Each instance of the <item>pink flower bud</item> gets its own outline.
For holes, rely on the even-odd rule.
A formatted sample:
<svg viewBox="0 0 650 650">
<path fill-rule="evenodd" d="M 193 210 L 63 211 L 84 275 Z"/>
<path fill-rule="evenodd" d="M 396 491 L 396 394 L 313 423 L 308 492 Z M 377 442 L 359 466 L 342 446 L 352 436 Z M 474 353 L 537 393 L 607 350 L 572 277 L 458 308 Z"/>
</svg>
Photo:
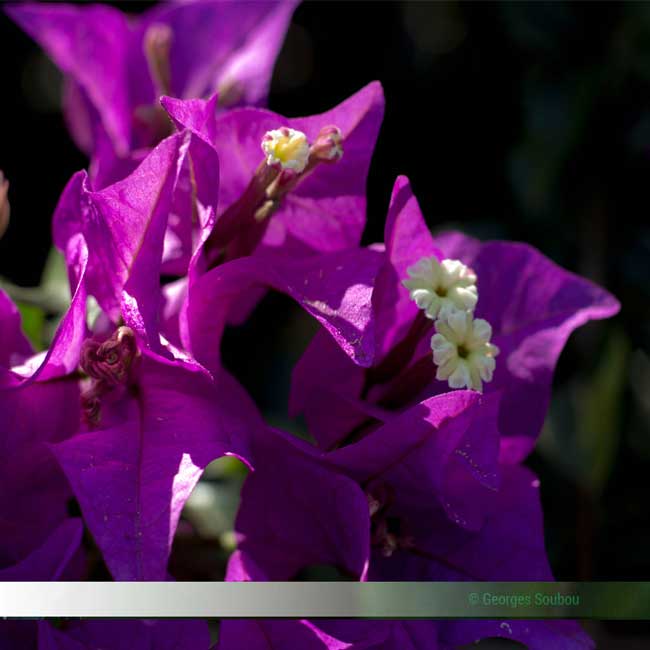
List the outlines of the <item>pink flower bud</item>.
<svg viewBox="0 0 650 650">
<path fill-rule="evenodd" d="M 310 157 L 318 160 L 322 162 L 335 162 L 341 159 L 343 152 L 342 143 L 343 139 L 341 131 L 338 127 L 330 125 L 322 128 L 310 150 Z"/>
<path fill-rule="evenodd" d="M 10 206 L 8 198 L 8 194 L 9 184 L 0 170 L 0 239 L 4 234 L 8 226 L 10 215 Z"/>
</svg>

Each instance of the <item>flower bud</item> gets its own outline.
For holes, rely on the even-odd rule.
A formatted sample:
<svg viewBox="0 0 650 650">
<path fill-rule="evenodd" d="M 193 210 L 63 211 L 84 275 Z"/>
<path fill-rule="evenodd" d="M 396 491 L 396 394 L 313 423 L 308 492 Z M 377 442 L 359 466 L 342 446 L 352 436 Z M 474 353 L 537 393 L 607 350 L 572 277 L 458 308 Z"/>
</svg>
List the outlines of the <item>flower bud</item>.
<svg viewBox="0 0 650 650">
<path fill-rule="evenodd" d="M 0 238 L 3 236 L 9 223 L 10 213 L 10 206 L 8 198 L 8 194 L 9 184 L 0 170 Z"/>
<path fill-rule="evenodd" d="M 342 134 L 339 128 L 335 126 L 327 126 L 322 128 L 310 150 L 310 158 L 323 162 L 337 162 L 343 156 L 342 139 Z"/>
<path fill-rule="evenodd" d="M 163 23 L 154 23 L 146 29 L 143 41 L 143 48 L 153 82 L 158 95 L 167 95 L 171 94 L 171 76 L 170 55 L 173 38 L 173 32 L 170 26 Z"/>
<path fill-rule="evenodd" d="M 232 77 L 228 77 L 219 83 L 217 90 L 218 94 L 218 103 L 220 108 L 226 108 L 235 106 L 241 103 L 245 96 L 245 87 L 242 82 Z"/>
</svg>

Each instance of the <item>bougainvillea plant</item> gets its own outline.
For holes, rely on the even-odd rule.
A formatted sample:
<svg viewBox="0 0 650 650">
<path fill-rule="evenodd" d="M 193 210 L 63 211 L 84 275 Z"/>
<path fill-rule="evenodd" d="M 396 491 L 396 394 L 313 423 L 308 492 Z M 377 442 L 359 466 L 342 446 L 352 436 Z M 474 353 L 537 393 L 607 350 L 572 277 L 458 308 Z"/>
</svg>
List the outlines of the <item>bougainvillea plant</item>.
<svg viewBox="0 0 650 650">
<path fill-rule="evenodd" d="M 563 269 L 524 243 L 481 242 L 454 231 L 432 237 L 406 178 L 397 178 L 388 210 L 384 243 L 360 247 L 366 216 L 366 180 L 383 113 L 384 99 L 380 83 L 371 83 L 331 110 L 310 117 L 288 118 L 262 108 L 273 67 L 296 1 L 230 2 L 192 0 L 153 8 L 136 18 L 104 5 L 9 4 L 5 11 L 40 44 L 65 74 L 64 113 L 73 139 L 90 157 L 89 171 L 77 172 L 64 188 L 53 218 L 53 239 L 65 262 L 72 298 L 46 351 L 35 352 L 22 330 L 20 312 L 8 294 L 0 292 L 0 580 L 83 580 L 99 560 L 115 580 L 173 580 L 168 561 L 183 509 L 207 466 L 224 455 L 238 458 L 249 470 L 241 492 L 226 580 L 295 580 L 314 566 L 328 566 L 350 580 L 553 580 L 545 549 L 538 479 L 522 464 L 535 446 L 549 406 L 554 368 L 571 331 L 591 320 L 612 317 L 620 306 L 607 291 Z M 592 643 L 575 622 L 461 621 L 227 621 L 220 626 L 219 650 L 450 649 L 488 637 L 505 636 L 534 650 L 591 648 Z M 254 307 L 268 290 L 287 295 L 316 320 L 317 331 L 294 370 L 290 411 L 305 418 L 307 433 L 302 439 L 265 421 L 256 404 L 221 361 L 221 342 L 226 326 L 255 318 Z M 208 650 L 212 639 L 204 622 L 80 621 L 66 624 L 15 622 L 0 623 L 0 648 L 180 648 Z M 0 173 L 0 237 L 9 222 L 9 184 Z"/>
</svg>

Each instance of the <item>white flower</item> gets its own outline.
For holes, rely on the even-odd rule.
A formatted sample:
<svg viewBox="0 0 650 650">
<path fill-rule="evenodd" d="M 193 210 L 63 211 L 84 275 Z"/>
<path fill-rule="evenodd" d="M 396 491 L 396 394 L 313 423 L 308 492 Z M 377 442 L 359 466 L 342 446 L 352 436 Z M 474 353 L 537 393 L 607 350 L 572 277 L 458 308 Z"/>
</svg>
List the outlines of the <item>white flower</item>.
<svg viewBox="0 0 650 650">
<path fill-rule="evenodd" d="M 468 267 L 458 260 L 446 259 L 440 262 L 434 257 L 424 257 L 406 270 L 410 278 L 402 281 L 403 285 L 410 290 L 410 296 L 427 317 L 433 320 L 447 317 L 455 312 L 470 312 L 474 310 L 478 299 L 478 294 L 476 286 L 476 274 Z"/>
<path fill-rule="evenodd" d="M 435 322 L 436 333 L 431 340 L 434 362 L 438 367 L 436 378 L 447 382 L 450 388 L 466 388 L 482 391 L 483 383 L 492 380 L 496 364 L 495 359 L 499 352 L 498 347 L 490 343 L 492 329 L 489 323 L 483 319 L 474 319 L 470 312 L 457 312 Z"/>
<path fill-rule="evenodd" d="M 266 163 L 271 166 L 278 165 L 283 169 L 290 169 L 298 173 L 304 171 L 309 159 L 310 149 L 307 137 L 303 132 L 286 127 L 266 132 L 262 139 L 261 146 L 266 156 Z"/>
</svg>

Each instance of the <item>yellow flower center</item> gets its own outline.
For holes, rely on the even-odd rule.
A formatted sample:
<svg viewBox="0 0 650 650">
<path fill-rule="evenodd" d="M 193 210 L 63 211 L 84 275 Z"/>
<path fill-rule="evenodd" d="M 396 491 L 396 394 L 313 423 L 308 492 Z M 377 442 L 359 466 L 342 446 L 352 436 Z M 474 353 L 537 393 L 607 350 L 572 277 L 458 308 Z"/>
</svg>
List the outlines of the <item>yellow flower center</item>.
<svg viewBox="0 0 650 650">
<path fill-rule="evenodd" d="M 283 169 L 291 169 L 299 173 L 303 171 L 306 166 L 309 159 L 309 145 L 306 135 L 300 131 L 295 130 L 287 127 L 282 128 L 270 131 L 266 133 L 262 140 L 262 148 L 266 156 L 267 165 L 278 165 Z"/>
</svg>

